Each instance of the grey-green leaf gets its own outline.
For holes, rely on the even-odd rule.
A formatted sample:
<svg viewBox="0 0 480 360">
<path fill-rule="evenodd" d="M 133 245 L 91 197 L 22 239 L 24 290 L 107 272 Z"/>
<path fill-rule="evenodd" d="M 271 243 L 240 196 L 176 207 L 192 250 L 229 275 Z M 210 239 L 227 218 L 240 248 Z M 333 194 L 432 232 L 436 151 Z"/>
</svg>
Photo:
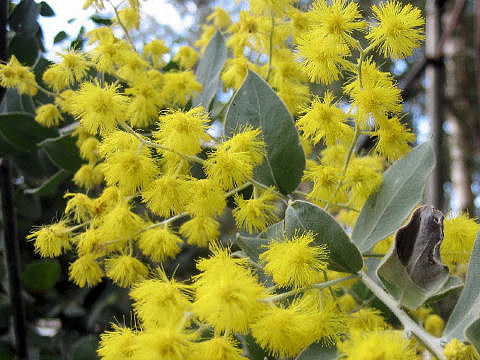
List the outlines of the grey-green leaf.
<svg viewBox="0 0 480 360">
<path fill-rule="evenodd" d="M 227 56 L 227 50 L 225 38 L 220 31 L 217 31 L 207 46 L 205 51 L 200 60 L 195 74 L 198 82 L 202 84 L 202 93 L 192 101 L 194 106 L 201 105 L 207 110 L 218 89 L 220 80 L 220 75 Z"/>
<path fill-rule="evenodd" d="M 78 170 L 82 164 L 83 161 L 80 157 L 78 148 L 75 144 L 75 139 L 69 134 L 51 139 L 47 139 L 39 144 L 47 153 L 49 157 L 58 167 L 62 169 L 70 172 L 74 172 Z"/>
<path fill-rule="evenodd" d="M 40 292 L 44 291 L 53 287 L 60 277 L 61 273 L 60 263 L 55 259 L 50 259 L 46 260 L 41 260 L 35 261 L 29 264 L 25 269 L 23 273 L 23 283 L 26 290 L 30 292 Z"/>
<path fill-rule="evenodd" d="M 461 341 L 466 341 L 465 330 L 470 326 L 474 326 L 469 330 L 471 335 L 478 334 L 477 330 L 478 324 L 472 324 L 480 319 L 480 283 L 478 280 L 478 275 L 480 272 L 480 231 L 476 239 L 469 263 L 464 287 L 456 304 L 447 322 L 442 339 L 448 342 L 454 337 Z"/>
<path fill-rule="evenodd" d="M 37 143 L 47 138 L 58 136 L 58 132 L 52 128 L 47 128 L 42 126 L 35 121 L 33 114 L 17 112 L 18 113 L 10 113 L 0 114 L 0 132 L 8 142 L 17 147 L 28 150 L 34 149 L 37 147 Z"/>
<path fill-rule="evenodd" d="M 64 170 L 60 170 L 42 184 L 38 187 L 24 190 L 24 193 L 29 194 L 44 195 L 49 194 L 55 191 L 57 187 L 65 181 L 70 177 L 71 177 L 71 173 Z"/>
<path fill-rule="evenodd" d="M 476 348 L 477 352 L 479 352 L 480 354 L 480 319 L 477 319 L 466 328 L 465 333 L 467 340 Z"/>
<path fill-rule="evenodd" d="M 337 352 L 335 346 L 330 346 L 317 342 L 312 344 L 302 351 L 294 360 L 333 360 L 337 359 Z"/>
<path fill-rule="evenodd" d="M 245 236 L 238 234 L 236 240 L 237 244 L 248 257 L 253 261 L 257 263 L 259 262 L 259 257 L 263 252 L 267 250 L 266 245 L 268 245 L 271 240 L 263 238 L 255 237 L 251 237 Z"/>
<path fill-rule="evenodd" d="M 368 251 L 379 241 L 394 233 L 401 225 L 415 207 L 422 199 L 426 181 L 435 163 L 433 151 L 429 141 L 416 147 L 404 158 L 397 161 L 384 173 L 383 182 L 379 190 L 369 197 L 361 211 L 352 233 L 352 239 L 362 253 Z"/>
<path fill-rule="evenodd" d="M 311 231 L 315 234 L 315 245 L 321 245 L 326 244 L 329 252 L 329 269 L 337 271 L 351 273 L 356 273 L 363 267 L 363 259 L 357 247 L 351 241 L 343 229 L 332 216 L 319 207 L 308 202 L 297 200 L 288 205 L 285 215 L 286 233 L 289 238 L 296 234 Z"/>
<path fill-rule="evenodd" d="M 254 71 L 249 71 L 243 84 L 234 96 L 228 109 L 225 122 L 225 134 L 230 137 L 245 127 L 260 128 L 266 147 L 266 157 L 262 165 L 256 168 L 254 178 L 269 186 L 274 185 L 284 194 L 291 193 L 300 183 L 305 165 L 305 157 L 293 119 L 285 105 L 271 87 L 258 75 Z"/>
<path fill-rule="evenodd" d="M 438 210 L 430 206 L 423 206 L 415 211 L 407 225 L 399 229 L 395 237 L 395 243 L 377 270 L 377 274 L 390 294 L 403 306 L 411 310 L 415 310 L 442 290 L 449 279 L 448 267 L 441 263 L 439 251 L 440 245 L 443 239 L 443 214 Z"/>
</svg>

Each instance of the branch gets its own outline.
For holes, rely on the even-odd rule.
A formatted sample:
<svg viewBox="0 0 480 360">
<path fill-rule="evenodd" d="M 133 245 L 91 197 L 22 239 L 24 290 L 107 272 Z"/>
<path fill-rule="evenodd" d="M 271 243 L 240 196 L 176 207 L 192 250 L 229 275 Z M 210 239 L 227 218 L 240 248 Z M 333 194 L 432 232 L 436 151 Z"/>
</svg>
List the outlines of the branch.
<svg viewBox="0 0 480 360">
<path fill-rule="evenodd" d="M 0 167 L 1 187 L 2 217 L 4 237 L 3 235 L 4 243 L 5 259 L 8 277 L 9 295 L 12 311 L 14 340 L 16 356 L 21 359 L 27 358 L 26 330 L 24 306 L 22 294 L 22 286 L 20 274 L 20 252 L 17 234 L 16 216 L 13 192 L 12 177 L 10 159 L 5 156 L 1 161 Z"/>
<path fill-rule="evenodd" d="M 434 337 L 417 324 L 415 321 L 410 318 L 408 314 L 403 311 L 399 306 L 396 300 L 394 299 L 377 284 L 373 279 L 368 276 L 365 272 L 361 271 L 359 275 L 364 284 L 369 288 L 372 293 L 384 303 L 395 315 L 404 327 L 404 331 L 408 334 L 410 333 L 416 336 L 428 350 L 440 360 L 446 360 L 442 347 L 440 344 L 440 339 Z"/>
</svg>

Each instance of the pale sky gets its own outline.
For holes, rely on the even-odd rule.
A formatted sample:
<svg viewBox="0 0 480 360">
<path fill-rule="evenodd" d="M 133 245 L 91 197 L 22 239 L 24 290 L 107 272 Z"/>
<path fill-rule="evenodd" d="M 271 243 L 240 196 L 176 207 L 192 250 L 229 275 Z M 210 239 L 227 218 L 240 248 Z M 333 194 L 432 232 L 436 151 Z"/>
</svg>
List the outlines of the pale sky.
<svg viewBox="0 0 480 360">
<path fill-rule="evenodd" d="M 86 10 L 82 10 L 84 0 L 46 0 L 55 12 L 55 17 L 45 17 L 39 16 L 39 21 L 44 33 L 44 45 L 49 52 L 46 57 L 55 60 L 55 52 L 63 50 L 77 35 L 82 25 L 85 26 L 87 31 L 93 29 L 96 25 L 88 18 L 96 12 L 93 8 Z M 178 33 L 184 32 L 187 27 L 192 24 L 193 20 L 190 16 L 186 16 L 182 19 L 173 5 L 164 0 L 141 1 L 143 13 L 152 15 L 157 19 L 160 24 L 168 25 Z M 56 34 L 63 30 L 71 37 L 64 42 L 54 45 L 53 40 Z M 106 9 L 99 14 L 113 14 L 108 3 L 105 3 Z M 76 19 L 70 23 L 67 21 L 71 19 Z M 195 9 L 189 9 L 193 13 Z"/>
</svg>

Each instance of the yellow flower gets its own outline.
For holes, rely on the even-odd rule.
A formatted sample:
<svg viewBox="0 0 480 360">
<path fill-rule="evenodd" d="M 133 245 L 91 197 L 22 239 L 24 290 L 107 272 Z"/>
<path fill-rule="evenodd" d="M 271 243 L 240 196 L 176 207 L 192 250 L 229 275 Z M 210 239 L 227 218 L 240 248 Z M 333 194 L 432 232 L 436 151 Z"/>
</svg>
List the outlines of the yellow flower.
<svg viewBox="0 0 480 360">
<path fill-rule="evenodd" d="M 184 360 L 190 358 L 192 343 L 190 343 L 192 336 L 174 326 L 162 327 L 157 329 L 153 329 L 141 332 L 137 339 L 135 348 L 137 356 L 136 359 L 149 360 L 157 360 L 161 359 L 176 360 Z"/>
<path fill-rule="evenodd" d="M 114 248 L 122 249 L 125 242 L 135 237 L 138 231 L 142 230 L 144 222 L 141 217 L 131 211 L 131 206 L 127 201 L 123 200 L 116 203 L 110 204 L 110 208 L 104 213 L 98 228 L 98 230 L 103 238 L 106 242 L 114 240 L 116 245 Z"/>
<path fill-rule="evenodd" d="M 316 299 L 312 302 L 313 298 L 306 297 L 295 300 L 287 307 L 272 305 L 262 312 L 259 319 L 251 326 L 252 334 L 260 345 L 279 358 L 295 357 L 300 351 L 315 341 L 325 336 L 329 336 L 331 332 L 335 333 L 339 330 L 338 323 L 334 322 L 330 322 L 327 318 L 333 314 L 337 319 L 341 318 L 338 313 L 334 311 L 329 315 L 327 311 L 335 309 L 329 305 L 328 308 L 321 309 L 316 306 Z"/>
<path fill-rule="evenodd" d="M 213 21 L 213 25 L 217 28 L 223 30 L 225 30 L 230 26 L 231 22 L 229 14 L 223 9 L 219 7 L 215 7 L 215 10 L 205 19 L 209 22 Z"/>
<path fill-rule="evenodd" d="M 346 186 L 350 188 L 351 202 L 354 207 L 361 207 L 372 192 L 379 188 L 382 182 L 382 173 L 383 167 L 381 159 L 375 156 L 364 156 L 362 157 L 352 157 L 352 158 L 346 172 L 344 182 Z"/>
<path fill-rule="evenodd" d="M 188 98 L 202 91 L 202 85 L 196 81 L 195 77 L 192 71 L 184 71 L 182 72 L 169 72 L 164 75 L 164 86 L 162 90 L 161 95 L 166 101 L 178 106 L 183 106 L 187 104 Z"/>
<path fill-rule="evenodd" d="M 194 245 L 202 247 L 206 247 L 209 243 L 214 241 L 218 238 L 220 225 L 218 221 L 211 217 L 197 216 L 186 222 L 180 227 L 179 231 L 181 235 L 187 238 L 188 243 Z"/>
<path fill-rule="evenodd" d="M 143 201 L 147 203 L 148 208 L 154 213 L 163 217 L 168 217 L 174 214 L 178 214 L 184 211 L 185 205 L 189 201 L 188 190 L 189 183 L 185 179 L 178 177 L 173 174 L 166 174 L 153 181 L 146 187 L 143 189 L 142 194 Z"/>
<path fill-rule="evenodd" d="M 313 189 L 308 193 L 307 198 L 312 200 L 325 202 L 331 200 L 336 203 L 340 203 L 343 201 L 338 201 L 345 193 L 345 187 L 343 186 L 335 193 L 336 190 L 342 176 L 343 169 L 341 167 L 319 164 L 315 164 L 310 166 L 308 170 L 305 171 L 304 180 L 313 181 Z"/>
<path fill-rule="evenodd" d="M 120 20 L 123 25 L 128 30 L 135 29 L 139 30 L 140 15 L 137 9 L 129 7 L 128 8 L 122 9 L 118 11 L 118 16 Z"/>
<path fill-rule="evenodd" d="M 138 150 L 134 151 L 118 151 L 109 156 L 107 160 L 102 164 L 102 168 L 105 179 L 108 186 L 117 185 L 120 190 L 127 195 L 134 194 L 137 190 L 142 188 L 151 182 L 159 171 L 155 164 L 153 159 L 147 149 L 147 151 L 139 152 Z"/>
<path fill-rule="evenodd" d="M 235 152 L 227 149 L 222 144 L 217 147 L 216 151 L 210 153 L 207 159 L 203 164 L 205 170 L 208 177 L 218 184 L 219 187 L 227 191 L 246 182 L 253 174 L 254 165 L 251 161 L 251 158 L 247 152 Z"/>
<path fill-rule="evenodd" d="M 394 161 L 405 155 L 410 151 L 410 147 L 409 143 L 412 143 L 415 139 L 415 135 L 401 123 L 397 117 L 390 118 L 381 118 L 382 117 L 376 119 L 378 120 L 379 128 L 375 131 L 375 135 L 379 138 L 375 148 L 377 152 L 384 156 L 389 161 Z"/>
<path fill-rule="evenodd" d="M 153 329 L 167 325 L 170 326 L 175 326 L 183 319 L 184 313 L 191 310 L 190 300 L 188 295 L 190 290 L 189 286 L 168 278 L 163 269 L 157 269 L 157 277 L 138 282 L 133 286 L 129 294 L 133 301 L 133 306 L 135 313 L 141 321 L 144 328 L 149 329 Z"/>
<path fill-rule="evenodd" d="M 207 217 L 221 214 L 226 205 L 225 197 L 223 191 L 218 186 L 216 182 L 210 179 L 202 179 L 198 180 L 190 181 L 190 190 L 189 188 L 190 201 L 186 207 L 188 213 L 196 216 Z"/>
<path fill-rule="evenodd" d="M 106 273 L 108 277 L 112 279 L 115 284 L 122 287 L 128 287 L 132 285 L 136 282 L 144 279 L 148 274 L 148 268 L 141 262 L 137 259 L 131 256 L 127 255 L 122 255 L 117 257 L 105 259 Z"/>
<path fill-rule="evenodd" d="M 266 230 L 267 226 L 277 219 L 276 213 L 277 209 L 273 203 L 277 198 L 271 188 L 262 193 L 259 197 L 245 200 L 237 194 L 235 194 L 235 202 L 237 206 L 233 211 L 233 215 L 238 226 L 246 230 L 250 233 Z"/>
<path fill-rule="evenodd" d="M 273 241 L 268 245 L 268 249 L 259 256 L 266 263 L 264 270 L 273 277 L 274 282 L 283 287 L 292 286 L 300 288 L 321 281 L 322 277 L 322 270 L 326 270 L 328 262 L 328 251 L 325 245 L 317 246 L 313 244 L 315 240 L 313 232 L 308 232 L 302 235 L 296 235 L 289 239 L 287 238 L 282 241 Z"/>
<path fill-rule="evenodd" d="M 57 64 L 53 64 L 43 73 L 42 78 L 50 87 L 57 91 L 60 91 L 72 85 L 77 81 L 80 82 L 87 76 L 87 73 L 90 63 L 84 55 L 74 50 L 73 50 L 63 54 L 59 54 L 63 59 L 63 61 Z"/>
<path fill-rule="evenodd" d="M 116 74 L 120 76 L 120 77 L 129 81 L 135 82 L 140 78 L 144 78 L 146 72 L 150 66 L 148 62 L 144 59 L 135 51 L 129 46 L 125 46 L 118 49 L 116 54 L 114 54 L 114 61 L 118 66 L 118 70 L 116 70 Z"/>
<path fill-rule="evenodd" d="M 94 137 L 89 136 L 91 137 L 86 138 L 81 144 L 79 148 L 80 154 L 81 157 L 89 161 L 89 163 L 94 163 L 98 161 L 99 159 L 98 151 L 99 141 Z"/>
<path fill-rule="evenodd" d="M 16 88 L 19 93 L 34 96 L 37 92 L 37 86 L 35 76 L 28 67 L 22 66 L 15 56 L 13 54 L 9 61 L 6 65 L 0 63 L 0 86 L 7 88 Z"/>
<path fill-rule="evenodd" d="M 194 43 L 195 47 L 199 47 L 202 54 L 205 50 L 208 44 L 214 35 L 215 31 L 215 27 L 211 25 L 207 25 L 203 24 L 205 25 L 201 25 L 202 32 L 198 40 Z"/>
<path fill-rule="evenodd" d="M 361 70 L 361 84 L 358 76 L 349 84 L 344 87 L 345 93 L 352 97 L 353 101 L 353 105 L 358 107 L 358 115 L 363 122 L 367 121 L 369 115 L 379 118 L 383 118 L 391 113 L 396 114 L 401 111 L 402 107 L 401 102 L 401 93 L 392 79 L 390 73 L 379 71 L 376 67 L 376 63 L 369 58 L 362 63 Z"/>
<path fill-rule="evenodd" d="M 193 68 L 196 63 L 198 59 L 198 55 L 197 53 L 192 47 L 188 46 L 182 46 L 174 57 L 173 60 L 179 63 L 180 67 L 184 69 L 189 69 Z"/>
<path fill-rule="evenodd" d="M 193 304 L 193 310 L 199 318 L 206 321 L 215 326 L 217 330 L 238 332 L 244 334 L 248 332 L 249 325 L 253 322 L 258 314 L 267 305 L 258 300 L 266 297 L 267 291 L 258 282 L 250 270 L 246 268 L 247 263 L 246 259 L 233 259 L 228 250 L 214 246 L 212 250 L 213 256 L 199 260 L 197 267 L 201 272 L 195 279 L 193 286 L 195 293 L 195 300 Z"/>
<path fill-rule="evenodd" d="M 242 349 L 238 345 L 234 339 L 229 336 L 227 337 L 223 336 L 221 337 L 217 336 L 202 342 L 197 343 L 194 349 L 194 358 L 198 360 L 245 360 L 249 359 L 243 356 L 242 355 Z"/>
<path fill-rule="evenodd" d="M 207 140 L 210 138 L 206 133 L 207 125 L 209 120 L 207 115 L 202 107 L 195 107 L 187 112 L 177 111 L 173 110 L 161 116 L 158 123 L 158 131 L 154 132 L 154 136 L 159 144 L 163 145 L 169 149 L 174 150 L 184 155 L 195 155 L 201 151 L 200 144 L 201 140 Z"/>
<path fill-rule="evenodd" d="M 152 40 L 152 41 L 144 45 L 143 52 L 144 56 L 150 56 L 152 60 L 154 67 L 159 67 L 164 65 L 163 55 L 169 52 L 169 48 L 165 45 L 163 40 Z"/>
<path fill-rule="evenodd" d="M 225 148 L 238 153 L 240 152 L 247 153 L 251 159 L 251 161 L 254 165 L 258 165 L 262 164 L 265 154 L 265 149 L 266 145 L 260 137 L 261 131 L 260 129 L 251 129 L 247 128 L 235 134 L 231 139 L 227 140 L 220 145 L 221 148 Z"/>
<path fill-rule="evenodd" d="M 447 360 L 479 360 L 480 357 L 475 349 L 472 345 L 468 345 L 459 341 L 458 339 L 454 338 L 444 347 L 444 354 L 447 358 Z"/>
<path fill-rule="evenodd" d="M 27 240 L 34 239 L 35 241 L 34 245 L 36 254 L 37 252 L 43 257 L 59 257 L 65 250 L 69 250 L 71 247 L 70 241 L 71 235 L 70 229 L 66 225 L 66 221 L 60 221 L 60 222 L 46 226 L 42 226 L 37 230 L 31 232 L 26 238 Z"/>
<path fill-rule="evenodd" d="M 440 251 L 442 260 L 450 269 L 453 273 L 456 265 L 467 264 L 479 229 L 479 225 L 475 221 L 466 214 L 459 214 L 458 216 L 453 218 L 450 216 L 445 219 L 444 224 L 444 239 L 440 246 Z"/>
<path fill-rule="evenodd" d="M 148 77 L 136 79 L 136 82 L 130 87 L 125 90 L 125 93 L 132 96 L 128 105 L 128 114 L 129 122 L 135 127 L 145 127 L 150 125 L 158 118 L 158 110 L 163 104 L 163 99 L 160 95 L 160 89 L 156 87 L 154 83 Z"/>
<path fill-rule="evenodd" d="M 389 0 L 378 7 L 374 4 L 372 7 L 378 21 L 378 25 L 372 28 L 366 38 L 370 40 L 373 46 L 381 46 L 385 57 L 391 56 L 393 58 L 404 58 L 410 55 L 415 48 L 420 46 L 424 37 L 423 32 L 424 20 L 421 14 L 421 10 L 410 4 L 402 5 L 398 0 Z"/>
<path fill-rule="evenodd" d="M 103 87 L 97 84 L 87 82 L 82 84 L 80 90 L 77 92 L 72 100 L 72 112 L 80 121 L 81 125 L 90 133 L 94 135 L 98 132 L 106 133 L 114 130 L 118 122 L 125 122 L 125 117 L 127 101 L 126 97 L 118 93 L 119 85 L 111 85 L 107 84 Z"/>
<path fill-rule="evenodd" d="M 433 314 L 428 316 L 425 322 L 425 330 L 434 336 L 439 337 L 441 337 L 445 326 L 445 322 L 440 316 L 436 314 Z"/>
<path fill-rule="evenodd" d="M 86 195 L 82 193 L 67 193 L 63 196 L 65 199 L 69 199 L 65 208 L 64 212 L 68 215 L 72 215 L 74 220 L 80 223 L 81 222 L 87 221 L 92 217 L 94 209 L 93 200 Z"/>
<path fill-rule="evenodd" d="M 246 76 L 248 68 L 249 63 L 247 59 L 243 57 L 236 57 L 234 58 L 230 58 L 226 60 L 221 77 L 223 83 L 224 89 L 231 88 L 235 90 L 239 89 L 243 82 Z"/>
<path fill-rule="evenodd" d="M 348 320 L 348 327 L 350 332 L 355 331 L 366 332 L 375 331 L 379 331 L 383 330 L 388 329 L 389 325 L 385 321 L 378 309 L 371 308 L 365 307 L 367 308 L 362 308 L 355 312 L 351 314 Z"/>
<path fill-rule="evenodd" d="M 113 331 L 106 331 L 100 335 L 100 341 L 97 353 L 102 360 L 119 360 L 117 359 L 133 360 L 137 359 L 135 351 L 135 344 L 138 336 L 138 332 L 126 327 L 121 327 L 113 324 Z"/>
<path fill-rule="evenodd" d="M 40 124 L 47 127 L 58 126 L 63 119 L 61 114 L 57 107 L 53 104 L 47 104 L 36 108 L 36 113 L 35 120 Z"/>
<path fill-rule="evenodd" d="M 154 262 L 161 262 L 169 258 L 174 258 L 181 250 L 180 246 L 183 245 L 183 241 L 168 228 L 169 227 L 156 227 L 145 230 L 140 235 L 138 246 L 144 255 L 149 256 Z"/>
<path fill-rule="evenodd" d="M 93 254 L 86 254 L 81 256 L 74 262 L 70 264 L 69 269 L 69 280 L 73 281 L 77 285 L 81 287 L 86 287 L 84 286 L 92 287 L 96 285 L 101 281 L 103 276 L 103 272 L 101 268 L 98 263 L 97 263 Z"/>
<path fill-rule="evenodd" d="M 359 11 L 357 2 L 348 2 L 345 0 L 332 0 L 330 3 L 325 0 L 317 0 L 313 2 L 313 7 L 311 11 L 307 13 L 314 27 L 327 34 L 334 36 L 337 40 L 342 41 L 351 46 L 355 41 L 351 34 L 355 30 L 361 30 L 365 28 L 366 24 L 362 19 L 362 16 Z"/>
<path fill-rule="evenodd" d="M 90 164 L 83 164 L 80 168 L 74 175 L 73 180 L 76 185 L 83 188 L 87 189 L 91 189 L 98 185 L 102 182 L 104 178 L 103 173 L 100 169 L 99 166 L 95 166 Z"/>
<path fill-rule="evenodd" d="M 324 138 L 327 146 L 335 144 L 340 139 L 344 139 L 346 135 L 350 133 L 350 126 L 346 124 L 347 117 L 344 111 L 336 106 L 332 93 L 327 91 L 324 96 L 323 101 L 318 98 L 314 99 L 309 107 L 304 109 L 305 113 L 297 122 L 298 128 L 303 132 L 305 136 L 311 139 L 314 144 L 318 143 Z"/>
<path fill-rule="evenodd" d="M 337 343 L 337 347 L 344 355 L 346 360 L 410 360 L 421 359 L 417 355 L 415 349 L 407 339 L 405 339 L 400 331 L 392 331 L 386 330 L 384 331 L 374 331 L 370 332 L 356 331 L 351 332 L 350 339 L 343 342 Z"/>
<path fill-rule="evenodd" d="M 337 40 L 334 36 L 326 35 L 323 30 L 315 29 L 302 34 L 298 40 L 298 51 L 300 56 L 304 58 L 303 67 L 304 72 L 312 82 L 320 82 L 327 85 L 336 80 L 338 80 L 342 70 L 349 67 L 349 62 L 345 59 L 350 55 L 350 51 L 347 45 Z"/>
</svg>

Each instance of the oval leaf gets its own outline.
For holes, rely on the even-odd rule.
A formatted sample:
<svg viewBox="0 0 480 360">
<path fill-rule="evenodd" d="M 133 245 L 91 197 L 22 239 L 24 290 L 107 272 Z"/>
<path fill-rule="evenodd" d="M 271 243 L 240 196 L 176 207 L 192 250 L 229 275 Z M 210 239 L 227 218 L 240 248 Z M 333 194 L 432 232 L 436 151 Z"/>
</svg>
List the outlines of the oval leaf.
<svg viewBox="0 0 480 360">
<path fill-rule="evenodd" d="M 294 360 L 334 360 L 338 358 L 337 354 L 336 347 L 326 345 L 322 343 L 316 343 L 312 344 L 302 351 Z"/>
<path fill-rule="evenodd" d="M 291 203 L 287 208 L 285 215 L 285 222 L 287 236 L 292 237 L 298 232 L 303 232 L 312 231 L 315 236 L 315 245 L 321 245 L 326 244 L 329 252 L 329 269 L 342 272 L 355 273 L 359 271 L 363 265 L 363 259 L 358 249 L 350 240 L 348 236 L 339 224 L 335 220 L 332 216 L 319 207 L 308 202 L 298 200 Z"/>
<path fill-rule="evenodd" d="M 10 142 L 13 145 L 28 150 L 37 148 L 37 143 L 45 139 L 58 136 L 58 132 L 52 128 L 47 128 L 42 126 L 35 121 L 33 114 L 17 112 L 19 113 L 12 113 L 0 114 L 0 132 L 6 140 Z"/>
<path fill-rule="evenodd" d="M 384 173 L 383 182 L 379 190 L 368 198 L 361 211 L 352 233 L 352 239 L 362 253 L 369 251 L 376 243 L 394 233 L 401 225 L 415 207 L 422 199 L 426 181 L 433 168 L 435 162 L 432 147 L 428 141 L 416 147 L 404 158 L 397 161 Z"/>
<path fill-rule="evenodd" d="M 456 304 L 447 322 L 442 340 L 449 342 L 452 338 L 456 338 L 461 341 L 466 341 L 465 331 L 469 326 L 473 326 L 469 331 L 471 337 L 477 333 L 478 324 L 474 324 L 480 320 L 480 283 L 478 280 L 478 275 L 480 272 L 480 232 L 478 232 L 468 267 L 464 287 Z M 480 339 L 476 339 L 477 343 L 480 342 Z"/>
<path fill-rule="evenodd" d="M 218 89 L 220 80 L 220 75 L 227 56 L 227 50 L 225 38 L 220 31 L 217 31 L 207 46 L 205 51 L 200 60 L 195 74 L 198 82 L 202 85 L 202 93 L 192 101 L 194 106 L 201 105 L 207 110 Z"/>
<path fill-rule="evenodd" d="M 84 161 L 80 158 L 79 151 L 75 143 L 75 139 L 71 135 L 67 134 L 53 139 L 48 139 L 44 141 L 39 144 L 47 153 L 50 159 L 60 168 L 67 171 L 71 172 L 75 172 L 79 169 L 83 162 Z"/>
<path fill-rule="evenodd" d="M 411 310 L 415 310 L 423 304 L 430 298 L 442 291 L 449 278 L 448 267 L 441 263 L 439 251 L 440 245 L 443 239 L 443 214 L 438 210 L 430 206 L 423 206 L 415 211 L 407 225 L 399 229 L 395 237 L 395 243 L 382 263 L 378 268 L 377 274 L 390 294 L 403 306 Z"/>
<path fill-rule="evenodd" d="M 64 170 L 60 170 L 51 177 L 40 186 L 36 188 L 28 189 L 24 190 L 24 193 L 29 194 L 44 195 L 52 193 L 56 190 L 56 188 L 71 176 L 71 173 Z"/>
<path fill-rule="evenodd" d="M 59 262 L 56 260 L 39 260 L 31 263 L 27 266 L 23 273 L 23 284 L 26 290 L 30 292 L 40 292 L 44 291 L 53 287 L 60 278 L 61 270 Z"/>
<path fill-rule="evenodd" d="M 254 71 L 249 71 L 243 84 L 234 96 L 227 112 L 225 124 L 225 134 L 230 137 L 240 130 L 248 126 L 254 128 L 261 128 L 263 139 L 266 144 L 266 157 L 263 164 L 256 168 L 254 178 L 265 184 L 276 186 L 282 193 L 287 194 L 295 190 L 301 180 L 305 164 L 305 157 L 293 119 L 282 101 L 269 85 L 258 75 Z"/>
<path fill-rule="evenodd" d="M 478 319 L 475 321 L 466 328 L 465 333 L 466 337 L 471 344 L 476 348 L 477 352 L 479 352 L 480 354 L 480 319 Z"/>
</svg>

